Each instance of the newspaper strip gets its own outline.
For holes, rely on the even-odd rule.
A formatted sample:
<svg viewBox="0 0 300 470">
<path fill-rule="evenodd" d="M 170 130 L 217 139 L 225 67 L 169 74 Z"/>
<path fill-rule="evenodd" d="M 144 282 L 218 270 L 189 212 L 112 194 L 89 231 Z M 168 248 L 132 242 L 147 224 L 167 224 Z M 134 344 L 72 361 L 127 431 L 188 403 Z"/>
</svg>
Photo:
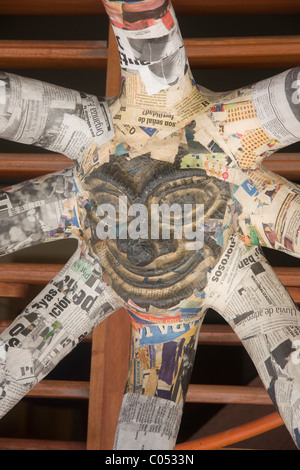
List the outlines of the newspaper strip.
<svg viewBox="0 0 300 470">
<path fill-rule="evenodd" d="M 285 145 L 289 145 L 298 141 L 300 137 L 300 133 L 299 92 L 300 79 L 299 81 L 300 67 L 289 70 L 270 78 L 257 83 L 253 90 L 253 103 L 256 109 L 257 116 L 265 130 L 275 139 Z"/>
<path fill-rule="evenodd" d="M 202 314 L 198 315 L 190 315 L 190 318 L 185 318 L 177 315 L 173 317 L 163 316 L 160 320 L 158 314 L 155 322 L 145 321 L 148 315 L 134 314 L 130 312 L 131 321 L 133 325 L 131 358 L 128 379 L 126 387 L 126 392 L 139 393 L 164 398 L 176 403 L 184 401 L 187 391 L 190 376 L 192 369 L 197 346 L 197 341 Z"/>
<path fill-rule="evenodd" d="M 231 326 L 242 342 L 249 354 L 274 404 L 279 411 L 297 446 L 300 446 L 300 427 L 299 423 L 300 409 L 300 390 L 299 355 L 300 335 L 299 310 L 264 257 L 259 247 L 246 248 L 237 237 L 232 237 L 227 249 L 212 273 L 206 292 L 206 304 L 218 311 Z"/>
<path fill-rule="evenodd" d="M 300 231 L 300 195 L 299 186 L 261 167 L 257 168 L 246 173 L 239 172 L 233 167 L 226 167 L 226 159 L 220 154 L 218 159 L 210 155 L 202 155 L 197 160 L 191 156 L 187 155 L 184 164 L 194 166 L 196 161 L 201 163 L 201 167 L 205 168 L 208 174 L 212 174 L 218 178 L 223 179 L 236 185 L 229 206 L 234 220 L 235 228 L 244 238 L 245 243 L 247 236 L 249 243 L 250 232 L 256 239 L 256 243 L 299 257 L 300 253 L 299 235 Z"/>
<path fill-rule="evenodd" d="M 200 314 L 185 316 L 176 312 L 173 317 L 146 314 L 130 306 L 129 311 L 132 324 L 131 358 L 129 368 L 129 373 L 119 419 L 115 440 L 115 449 L 174 449 L 179 429 L 184 401 L 186 396 L 192 370 L 198 342 L 199 329 L 204 316 L 202 311 Z"/>
<path fill-rule="evenodd" d="M 149 97 L 142 82 L 139 77 L 135 75 L 125 74 L 126 80 L 126 100 L 123 100 L 123 104 L 114 116 L 114 120 L 123 124 L 133 125 L 156 129 L 160 130 L 159 134 L 162 138 L 168 135 L 173 130 L 184 126 L 209 108 L 210 103 L 207 98 L 200 93 L 197 87 L 193 85 L 189 73 L 186 73 L 182 79 L 178 82 L 178 86 L 171 87 L 158 93 L 154 97 Z"/>
<path fill-rule="evenodd" d="M 174 11 L 168 0 L 159 1 L 154 5 L 148 2 L 136 4 L 105 1 L 104 4 L 111 21 L 118 45 L 121 69 L 139 74 L 146 88 L 149 95 L 156 94 L 174 84 L 184 75 L 188 65 L 185 49 Z"/>
<path fill-rule="evenodd" d="M 156 449 L 167 450 L 172 450 L 175 445 L 182 415 L 182 405 L 161 398 L 130 393 L 124 395 L 115 438 L 114 446 L 114 450 L 152 450 Z"/>
<path fill-rule="evenodd" d="M 81 161 L 93 146 L 99 147 L 114 136 L 113 125 L 107 103 L 94 96 L 36 80 L 2 72 L 0 76 L 0 112 L 1 116 L 0 123 L 0 130 L 2 138 L 36 146 L 63 154 L 71 159 Z"/>
<path fill-rule="evenodd" d="M 299 68 L 294 68 L 270 78 L 232 92 L 224 93 L 213 93 L 200 87 L 201 92 L 212 104 L 206 114 L 198 120 L 199 131 L 197 136 L 202 143 L 205 133 L 214 139 L 235 164 L 244 169 L 253 168 L 266 157 L 275 151 L 298 141 L 300 137 L 299 114 Z"/>
<path fill-rule="evenodd" d="M 269 206 L 260 211 L 256 209 L 251 216 L 252 224 L 259 236 L 261 244 L 277 250 L 282 251 L 297 257 L 300 257 L 300 242 L 299 238 L 300 230 L 300 193 L 299 188 L 295 185 L 291 185 L 278 186 L 273 189 L 269 189 L 271 195 L 273 192 L 273 199 Z"/>
<path fill-rule="evenodd" d="M 120 308 L 120 304 L 110 290 L 101 280 L 98 262 L 87 254 L 83 255 L 83 246 L 80 246 L 62 270 L 40 293 L 11 324 L 0 337 L 0 363 L 1 367 L 0 378 L 0 393 L 1 417 L 5 414 L 38 382 L 43 378 L 98 324 L 114 311 Z"/>
<path fill-rule="evenodd" d="M 0 235 L 0 254 L 7 254 L 24 248 L 36 244 L 58 239 L 62 237 L 80 237 L 80 225 L 76 202 L 74 194 L 74 174 L 72 169 L 55 173 L 51 175 L 47 175 L 18 184 L 0 191 L 0 219 L 2 229 Z"/>
</svg>

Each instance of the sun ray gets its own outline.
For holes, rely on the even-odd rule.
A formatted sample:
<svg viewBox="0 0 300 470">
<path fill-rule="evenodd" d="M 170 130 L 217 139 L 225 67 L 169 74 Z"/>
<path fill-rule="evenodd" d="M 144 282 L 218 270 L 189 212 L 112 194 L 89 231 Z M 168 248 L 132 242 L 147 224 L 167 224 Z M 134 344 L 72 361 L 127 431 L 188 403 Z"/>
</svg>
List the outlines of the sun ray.
<svg viewBox="0 0 300 470">
<path fill-rule="evenodd" d="M 236 236 L 232 241 L 232 257 L 237 257 L 238 263 L 232 263 L 228 269 L 226 277 L 216 275 L 218 268 L 212 273 L 210 282 L 207 289 L 205 303 L 220 313 L 240 339 L 252 360 L 260 377 L 274 404 L 290 432 L 296 445 L 299 446 L 298 419 L 299 360 L 300 329 L 299 324 L 299 309 L 286 290 L 263 254 L 262 250 L 258 247 L 247 248 Z M 226 251 L 220 262 L 226 258 Z"/>
<path fill-rule="evenodd" d="M 64 154 L 79 165 L 88 154 L 95 153 L 100 146 L 113 137 L 113 126 L 109 116 L 108 108 L 105 100 L 92 95 L 51 84 L 38 80 L 20 76 L 10 73 L 2 72 L 0 76 L 0 128 L 1 138 L 25 144 L 37 146 L 58 153 Z"/>
<path fill-rule="evenodd" d="M 101 322 L 116 310 L 120 308 L 120 304 L 108 287 L 104 285 L 100 278 L 101 269 L 97 260 L 89 255 L 83 242 L 62 270 L 38 295 L 11 324 L 0 336 L 0 389 L 1 417 L 5 414 L 37 383 L 41 380 L 68 354 L 76 347 L 79 342 Z"/>
<path fill-rule="evenodd" d="M 36 178 L 4 189 L 0 191 L 0 219 L 1 223 L 0 240 L 0 255 L 8 254 L 30 246 L 69 237 L 82 239 L 82 233 L 75 194 L 74 171 L 70 169 Z"/>
</svg>

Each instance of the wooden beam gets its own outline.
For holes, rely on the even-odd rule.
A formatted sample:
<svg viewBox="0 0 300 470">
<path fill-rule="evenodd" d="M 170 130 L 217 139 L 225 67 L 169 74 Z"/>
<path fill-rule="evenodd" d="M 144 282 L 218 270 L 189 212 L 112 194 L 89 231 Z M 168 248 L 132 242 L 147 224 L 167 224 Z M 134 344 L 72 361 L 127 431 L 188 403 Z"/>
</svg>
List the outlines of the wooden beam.
<svg viewBox="0 0 300 470">
<path fill-rule="evenodd" d="M 252 0 L 248 2 L 244 2 L 239 0 L 173 0 L 172 3 L 177 14 L 191 15 L 195 14 L 200 15 L 220 14 L 224 15 L 247 14 L 285 14 L 300 13 L 300 3 L 296 0 Z M 0 0 L 0 14 L 5 15 L 104 15 L 105 11 L 101 0 L 34 0 L 9 0 Z"/>
<path fill-rule="evenodd" d="M 258 14 L 285 14 L 300 13 L 300 6 L 298 0 L 288 0 L 285 2 L 282 0 L 253 0 L 249 1 L 231 0 L 184 0 L 186 1 L 178 0 L 173 0 L 172 3 L 177 14 L 190 15 L 217 15 Z"/>
<path fill-rule="evenodd" d="M 229 68 L 246 68 L 291 67 L 300 65 L 300 36 L 274 36 L 270 37 L 203 38 L 185 39 L 184 42 L 189 60 L 192 68 L 220 69 Z"/>
<path fill-rule="evenodd" d="M 292 287 L 286 286 L 286 289 L 293 300 L 296 304 L 300 304 L 300 288 L 298 287 Z"/>
<path fill-rule="evenodd" d="M 27 263 L 0 263 L 0 282 L 23 283 L 33 285 L 45 285 L 62 269 L 64 265 L 58 264 Z"/>
<path fill-rule="evenodd" d="M 30 397 L 47 398 L 72 399 L 89 399 L 89 382 L 81 381 L 73 381 L 51 380 L 43 380 L 34 386 L 34 387 L 26 396 Z"/>
<path fill-rule="evenodd" d="M 40 153 L 34 154 L 30 153 L 26 154 L 12 153 L 0 153 L 0 173 L 2 178 L 31 178 L 61 170 L 72 166 L 73 162 L 65 156 L 60 154 L 50 154 Z M 300 180 L 300 153 L 288 153 L 278 152 L 266 158 L 262 164 L 265 168 L 286 178 L 295 181 Z"/>
<path fill-rule="evenodd" d="M 232 403 L 245 404 L 266 405 L 270 405 L 273 403 L 264 387 L 240 386 L 218 385 L 202 385 L 190 384 L 187 394 L 186 402 L 193 403 Z"/>
<path fill-rule="evenodd" d="M 114 438 L 128 372 L 130 337 L 130 323 L 128 314 L 124 309 L 120 309 L 94 329 L 92 342 L 93 354 L 91 363 L 89 411 L 87 445 L 87 450 L 108 450 L 113 448 Z M 119 93 L 121 80 L 117 44 L 111 28 L 109 32 L 109 47 L 106 89 L 106 96 L 114 96 Z"/>
<path fill-rule="evenodd" d="M 75 441 L 60 441 L 48 440 L 36 439 L 0 438 L 0 450 L 85 450 L 86 446 L 85 442 Z"/>
<path fill-rule="evenodd" d="M 237 68 L 261 68 L 274 67 L 283 68 L 296 66 L 300 64 L 300 36 L 275 36 L 270 37 L 220 38 L 207 38 L 185 39 L 184 42 L 189 60 L 192 68 L 212 69 Z M 0 67 L 7 68 L 70 69 L 105 69 L 107 65 L 107 41 L 28 41 L 0 40 Z M 119 61 L 118 56 L 115 61 Z"/>
<path fill-rule="evenodd" d="M 277 275 L 281 281 L 283 285 L 291 287 L 300 287 L 300 268 L 296 267 L 275 267 L 274 269 Z"/>
<path fill-rule="evenodd" d="M 7 2 L 7 0 L 0 0 L 0 14 L 5 15 L 104 15 L 105 11 L 101 0 L 41 0 L 27 0 L 25 3 L 24 0 L 14 0 Z"/>
<path fill-rule="evenodd" d="M 241 341 L 229 325 L 217 324 L 202 324 L 199 335 L 198 340 L 199 344 L 206 345 L 221 345 L 232 346 L 241 345 Z"/>
<path fill-rule="evenodd" d="M 0 67 L 5 68 L 16 68 L 20 69 L 25 68 L 50 69 L 105 69 L 107 64 L 107 41 L 65 41 L 13 40 L 0 40 Z"/>
<path fill-rule="evenodd" d="M 87 450 L 99 450 L 101 446 L 103 429 L 102 409 L 105 405 L 103 395 L 104 384 L 105 354 L 105 341 L 107 329 L 106 321 L 95 328 L 92 334 L 92 347 L 90 373 L 90 395 L 88 415 L 87 440 Z"/>
<path fill-rule="evenodd" d="M 273 154 L 266 158 L 263 162 L 263 167 L 289 180 L 296 181 L 300 180 L 300 153 L 291 153 L 279 152 Z"/>
<path fill-rule="evenodd" d="M 0 282 L 0 298 L 25 298 L 28 296 L 29 290 L 29 286 L 26 284 L 22 283 L 18 283 Z"/>
<path fill-rule="evenodd" d="M 61 170 L 73 166 L 73 162 L 65 156 L 60 154 L 44 154 L 46 153 L 30 154 L 2 153 L 0 156 L 0 172 L 1 178 L 22 178 L 24 179 L 36 177 Z"/>
</svg>

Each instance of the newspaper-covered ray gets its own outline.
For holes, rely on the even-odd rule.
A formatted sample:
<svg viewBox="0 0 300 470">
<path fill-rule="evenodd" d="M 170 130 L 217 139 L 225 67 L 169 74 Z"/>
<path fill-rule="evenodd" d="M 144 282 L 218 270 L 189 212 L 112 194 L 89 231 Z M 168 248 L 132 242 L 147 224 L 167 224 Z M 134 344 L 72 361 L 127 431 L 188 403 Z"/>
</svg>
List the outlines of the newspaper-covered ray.
<svg viewBox="0 0 300 470">
<path fill-rule="evenodd" d="M 292 436 L 299 446 L 299 405 L 300 401 L 299 374 L 300 355 L 299 357 L 300 331 L 299 310 L 264 256 L 262 251 L 257 245 L 248 250 L 235 234 L 231 240 L 222 257 L 211 274 L 206 293 L 205 303 L 218 311 L 237 334 L 252 360 L 263 383 Z M 220 272 L 220 267 L 226 264 L 226 270 Z"/>
<path fill-rule="evenodd" d="M 184 318 L 178 316 L 173 318 L 167 317 L 160 321 L 154 316 L 131 310 L 130 315 L 133 328 L 130 357 L 129 372 L 115 439 L 114 447 L 119 450 L 134 449 L 166 449 L 175 447 L 182 416 L 183 408 L 187 392 L 198 342 L 198 335 L 204 316 L 204 309 L 201 315 L 195 316 L 191 315 Z"/>
<path fill-rule="evenodd" d="M 0 254 L 4 255 L 30 246 L 63 238 L 82 238 L 75 195 L 75 186 L 73 170 L 69 169 L 26 181 L 12 186 L 0 191 L 0 219 L 1 223 L 0 244 Z"/>
<path fill-rule="evenodd" d="M 118 42 L 123 87 L 119 96 L 105 99 L 3 72 L 0 79 L 0 137 L 62 153 L 75 162 L 71 169 L 1 192 L 0 207 L 4 222 L 0 228 L 2 254 L 57 237 L 76 237 L 79 242 L 79 249 L 60 275 L 54 279 L 2 335 L 3 394 L 0 403 L 3 414 L 74 347 L 82 336 L 121 305 L 127 309 L 132 323 L 130 367 L 113 449 L 174 449 L 195 355 L 199 331 L 206 312 L 211 307 L 218 311 L 237 333 L 251 357 L 265 386 L 296 444 L 300 448 L 299 310 L 262 254 L 261 247 L 265 246 L 299 257 L 300 212 L 299 207 L 299 186 L 265 169 L 262 162 L 269 154 L 300 140 L 299 108 L 300 94 L 299 67 L 237 90 L 219 93 L 196 84 L 190 68 L 174 10 L 169 0 L 103 1 Z M 16 241 L 8 230 L 30 221 L 33 225 Z"/>
<path fill-rule="evenodd" d="M 26 144 L 30 144 L 63 154 L 75 161 L 80 163 L 88 152 L 95 151 L 105 142 L 113 136 L 113 128 L 106 102 L 92 95 L 62 87 L 26 77 L 20 77 L 12 73 L 0 72 L 0 108 L 1 114 L 0 127 L 1 137 L 10 140 Z"/>
<path fill-rule="evenodd" d="M 102 321 L 109 315 L 120 308 L 120 304 L 110 290 L 99 278 L 100 267 L 98 261 L 89 255 L 83 242 L 82 242 L 66 265 L 24 310 L 1 336 L 0 343 L 0 399 L 1 417 L 5 414 L 64 358 L 87 335 Z"/>
</svg>

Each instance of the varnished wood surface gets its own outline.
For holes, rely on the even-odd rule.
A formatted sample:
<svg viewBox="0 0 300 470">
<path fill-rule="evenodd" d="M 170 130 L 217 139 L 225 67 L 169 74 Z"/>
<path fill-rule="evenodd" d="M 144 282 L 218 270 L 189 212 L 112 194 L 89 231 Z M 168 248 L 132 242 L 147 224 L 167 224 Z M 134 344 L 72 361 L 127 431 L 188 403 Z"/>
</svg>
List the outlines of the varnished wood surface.
<svg viewBox="0 0 300 470">
<path fill-rule="evenodd" d="M 105 69 L 107 64 L 107 41 L 44 41 L 34 40 L 30 41 L 26 40 L 22 41 L 18 40 L 0 40 L 0 68 L 16 68 L 21 69 L 25 68 L 52 69 Z"/>
<path fill-rule="evenodd" d="M 286 68 L 300 65 L 300 36 L 274 36 L 272 37 L 251 37 L 207 38 L 185 39 L 184 42 L 191 67 L 197 68 L 216 69 L 228 68 L 232 69 L 237 68 L 258 68 L 279 67 Z"/>
<path fill-rule="evenodd" d="M 275 37 L 213 38 L 199 38 L 183 39 L 191 67 L 197 69 L 203 69 L 266 68 L 271 67 L 284 68 L 298 66 L 300 62 L 300 36 L 273 36 Z M 21 69 L 25 68 L 52 69 L 106 69 L 108 57 L 108 47 L 106 41 L 40 41 L 0 40 L 0 67 Z M 113 74 L 118 75 L 117 68 Z"/>
<path fill-rule="evenodd" d="M 223 15 L 234 14 L 275 14 L 300 13 L 300 3 L 296 0 L 253 0 L 249 1 L 233 0 L 173 0 L 172 3 L 177 14 L 191 14 L 204 15 L 219 14 Z M 24 0 L 0 0 L 0 14 L 9 15 L 101 15 L 105 14 L 104 8 L 101 0 L 27 0 L 25 3 Z"/>
<path fill-rule="evenodd" d="M 86 450 L 86 443 L 78 441 L 62 441 L 50 440 L 38 439 L 4 438 L 0 438 L 0 450 Z"/>
<path fill-rule="evenodd" d="M 50 155 L 41 153 L 34 154 L 30 153 L 26 154 L 16 153 L 0 153 L 0 174 L 2 178 L 28 178 L 35 177 L 64 169 L 73 166 L 73 162 L 64 155 L 52 153 Z M 278 152 L 266 158 L 262 164 L 265 168 L 279 175 L 291 180 L 300 180 L 300 153 L 290 153 Z"/>
<path fill-rule="evenodd" d="M 27 395 L 29 397 L 49 398 L 72 399 L 89 399 L 89 382 L 83 381 L 74 381 L 52 380 L 47 380 L 45 379 L 38 383 Z"/>
<path fill-rule="evenodd" d="M 187 394 L 186 402 L 207 403 L 235 403 L 244 404 L 267 405 L 271 405 L 272 403 L 270 398 L 264 387 L 240 386 L 222 385 L 190 384 Z"/>
</svg>

